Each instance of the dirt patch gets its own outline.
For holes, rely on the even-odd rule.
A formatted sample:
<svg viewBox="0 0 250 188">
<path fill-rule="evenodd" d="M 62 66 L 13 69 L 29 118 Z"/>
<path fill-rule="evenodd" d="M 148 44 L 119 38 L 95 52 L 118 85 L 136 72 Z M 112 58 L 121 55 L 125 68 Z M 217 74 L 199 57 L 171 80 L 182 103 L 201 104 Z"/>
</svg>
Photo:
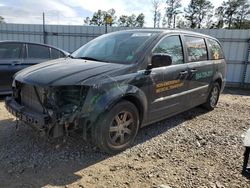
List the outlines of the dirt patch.
<svg viewBox="0 0 250 188">
<path fill-rule="evenodd" d="M 240 187 L 238 188 L 250 187 L 250 180 L 241 175 L 244 148 L 242 146 L 242 135 L 250 126 L 250 91 L 243 91 L 227 90 L 221 97 L 217 108 L 211 112 L 207 112 L 201 108 L 195 108 L 186 112 L 145 128 L 141 129 L 135 143 L 134 147 L 114 156 L 111 156 L 103 153 L 88 143 L 82 141 L 80 134 L 74 134 L 63 143 L 62 140 L 46 141 L 35 134 L 32 129 L 24 125 L 15 130 L 15 122 L 13 118 L 4 108 L 4 101 L 0 102 L 0 187 L 51 187 L 55 186 L 68 187 L 153 187 L 164 184 L 173 187 L 210 187 L 214 188 L 225 187 Z"/>
</svg>

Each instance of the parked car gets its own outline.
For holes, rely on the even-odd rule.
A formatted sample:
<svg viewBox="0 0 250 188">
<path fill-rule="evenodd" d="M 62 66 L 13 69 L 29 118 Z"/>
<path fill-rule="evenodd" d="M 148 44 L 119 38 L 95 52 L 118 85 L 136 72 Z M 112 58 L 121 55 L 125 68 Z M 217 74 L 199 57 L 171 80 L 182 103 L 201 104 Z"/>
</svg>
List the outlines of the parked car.
<svg viewBox="0 0 250 188">
<path fill-rule="evenodd" d="M 24 42 L 10 41 L 0 41 L 0 76 L 1 74 L 0 81 L 0 94 L 8 94 L 12 92 L 12 88 L 11 87 L 13 79 L 12 78 L 15 73 L 29 66 L 46 61 L 63 57 L 67 57 L 68 53 L 62 50 L 52 46 L 41 44 Z"/>
<path fill-rule="evenodd" d="M 192 32 L 175 30 L 132 30 L 116 32 L 100 36 L 86 44 L 77 50 L 68 58 L 40 64 L 23 70 L 15 76 L 13 96 L 6 99 L 6 106 L 9 112 L 15 115 L 18 119 L 47 134 L 55 137 L 67 134 L 72 130 L 81 129 L 85 139 L 90 137 L 97 146 L 108 153 L 114 153 L 119 152 L 131 146 L 137 134 L 139 128 L 153 123 L 185 111 L 201 104 L 209 110 L 213 110 L 216 106 L 220 94 L 224 88 L 225 82 L 226 63 L 223 54 L 220 43 L 213 37 Z"/>
</svg>

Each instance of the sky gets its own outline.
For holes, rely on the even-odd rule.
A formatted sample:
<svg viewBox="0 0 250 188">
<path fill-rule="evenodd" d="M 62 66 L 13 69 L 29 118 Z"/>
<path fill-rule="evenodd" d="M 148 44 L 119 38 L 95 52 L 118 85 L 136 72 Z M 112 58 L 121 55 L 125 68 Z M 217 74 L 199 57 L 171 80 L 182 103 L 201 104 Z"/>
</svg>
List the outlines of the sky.
<svg viewBox="0 0 250 188">
<path fill-rule="evenodd" d="M 45 15 L 46 24 L 76 25 L 83 25 L 84 18 L 88 17 L 92 17 L 93 13 L 100 9 L 103 10 L 108 10 L 114 8 L 116 11 L 117 18 L 121 15 L 127 15 L 144 13 L 145 17 L 145 27 L 153 27 L 153 15 L 152 0 L 0 0 L 0 16 L 4 17 L 7 23 L 14 23 L 37 24 L 42 24 L 42 14 L 44 11 Z M 224 1 L 221 0 L 210 0 L 216 8 Z M 182 0 L 182 6 L 185 7 L 188 5 L 189 1 Z M 164 8 L 165 6 L 163 2 L 161 9 L 162 13 L 164 13 Z M 164 2 L 166 0 L 161 0 Z"/>
</svg>

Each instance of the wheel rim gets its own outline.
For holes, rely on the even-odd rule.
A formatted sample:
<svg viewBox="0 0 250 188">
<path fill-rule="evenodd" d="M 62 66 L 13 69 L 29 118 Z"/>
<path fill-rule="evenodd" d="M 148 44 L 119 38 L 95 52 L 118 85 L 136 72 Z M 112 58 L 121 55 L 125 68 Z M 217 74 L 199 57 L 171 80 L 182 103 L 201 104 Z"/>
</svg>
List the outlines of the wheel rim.
<svg viewBox="0 0 250 188">
<path fill-rule="evenodd" d="M 211 93 L 210 101 L 210 105 L 213 107 L 215 107 L 218 99 L 219 93 L 219 91 L 217 87 L 214 87 Z"/>
<path fill-rule="evenodd" d="M 119 146 L 123 145 L 130 141 L 130 140 L 133 136 L 134 126 L 135 128 L 134 119 L 131 113 L 127 111 L 122 111 L 115 116 L 110 127 L 109 132 L 110 142 L 111 140 L 112 145 Z"/>
</svg>

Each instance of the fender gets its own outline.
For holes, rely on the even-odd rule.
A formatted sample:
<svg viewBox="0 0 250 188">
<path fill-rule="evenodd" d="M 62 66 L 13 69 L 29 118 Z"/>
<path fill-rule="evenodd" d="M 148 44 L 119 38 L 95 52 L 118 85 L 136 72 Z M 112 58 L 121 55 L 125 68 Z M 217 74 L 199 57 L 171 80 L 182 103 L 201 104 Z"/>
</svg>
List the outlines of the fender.
<svg viewBox="0 0 250 188">
<path fill-rule="evenodd" d="M 223 76 L 221 72 L 216 72 L 213 77 L 212 83 L 219 79 L 220 81 L 220 83 L 219 83 L 221 87 L 221 93 L 224 89 L 225 83 L 225 79 L 223 79 Z M 211 85 L 210 83 L 210 87 L 211 89 Z"/>
<path fill-rule="evenodd" d="M 214 76 L 213 77 L 213 82 L 218 79 L 221 79 L 222 82 L 223 78 L 223 75 L 219 72 L 215 72 Z"/>
<path fill-rule="evenodd" d="M 93 124 L 97 119 L 98 117 L 104 113 L 109 111 L 113 106 L 121 100 L 127 98 L 132 97 L 137 100 L 140 104 L 142 108 L 142 121 L 140 122 L 144 122 L 146 112 L 148 107 L 146 95 L 145 96 L 144 92 L 137 87 L 132 85 L 122 85 L 124 86 L 114 87 L 112 88 L 100 95 L 100 92 L 99 95 L 97 91 L 96 90 L 96 95 L 92 95 L 92 100 L 87 100 L 88 104 L 84 105 L 86 110 L 89 106 L 89 119 Z M 140 107 L 136 106 L 136 107 L 140 109 Z M 90 95 L 88 98 L 91 99 Z"/>
</svg>

